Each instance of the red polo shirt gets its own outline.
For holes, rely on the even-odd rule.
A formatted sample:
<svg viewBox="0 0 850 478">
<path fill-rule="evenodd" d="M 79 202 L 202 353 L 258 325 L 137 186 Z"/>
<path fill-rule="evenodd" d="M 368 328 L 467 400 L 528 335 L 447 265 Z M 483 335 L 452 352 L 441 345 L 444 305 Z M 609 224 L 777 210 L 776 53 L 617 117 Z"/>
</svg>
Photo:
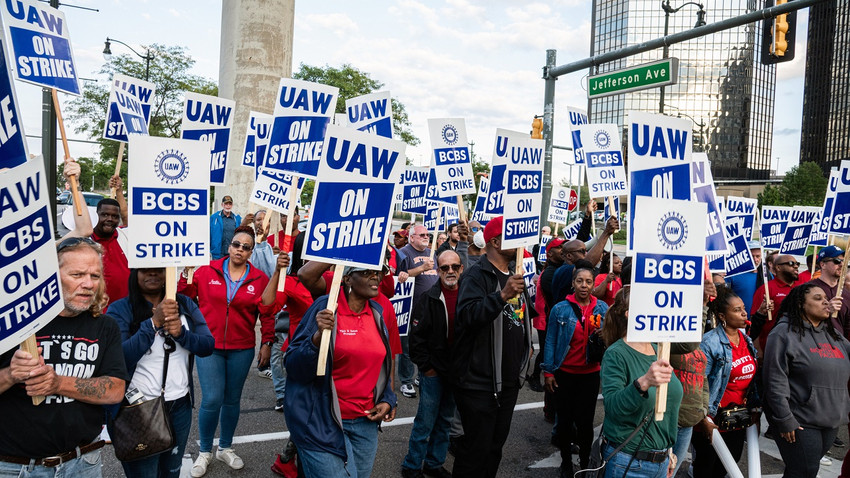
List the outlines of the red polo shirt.
<svg viewBox="0 0 850 478">
<path fill-rule="evenodd" d="M 128 282 L 130 273 L 126 256 L 118 241 L 118 231 L 117 228 L 109 238 L 103 238 L 93 232 L 91 238 L 102 246 L 103 250 L 103 255 L 102 255 L 104 279 L 106 286 L 106 290 L 110 304 L 128 295 Z"/>
</svg>

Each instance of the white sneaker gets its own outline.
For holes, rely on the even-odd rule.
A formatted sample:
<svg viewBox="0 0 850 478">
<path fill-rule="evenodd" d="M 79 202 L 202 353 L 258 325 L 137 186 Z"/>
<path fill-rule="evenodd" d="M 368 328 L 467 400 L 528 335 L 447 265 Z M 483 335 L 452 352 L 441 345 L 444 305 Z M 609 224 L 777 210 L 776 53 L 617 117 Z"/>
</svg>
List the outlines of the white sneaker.
<svg viewBox="0 0 850 478">
<path fill-rule="evenodd" d="M 212 452 L 200 452 L 198 457 L 193 464 L 190 473 L 193 478 L 199 478 L 205 475 L 207 468 L 209 464 L 212 460 Z"/>
<path fill-rule="evenodd" d="M 242 459 L 234 452 L 232 448 L 225 448 L 223 449 L 219 448 L 216 453 L 216 459 L 224 462 L 231 468 L 235 470 L 240 469 L 244 467 L 244 463 Z"/>
<path fill-rule="evenodd" d="M 263 370 L 258 370 L 258 376 L 262 378 L 273 379 L 273 375 L 271 370 L 272 369 L 268 368 Z"/>
<path fill-rule="evenodd" d="M 415 398 L 416 396 L 416 392 L 412 384 L 403 384 L 400 388 L 400 393 L 401 391 L 402 395 L 408 398 Z"/>
<path fill-rule="evenodd" d="M 823 456 L 820 460 L 820 464 L 824 466 L 831 466 L 833 463 L 831 459 L 826 456 Z"/>
</svg>

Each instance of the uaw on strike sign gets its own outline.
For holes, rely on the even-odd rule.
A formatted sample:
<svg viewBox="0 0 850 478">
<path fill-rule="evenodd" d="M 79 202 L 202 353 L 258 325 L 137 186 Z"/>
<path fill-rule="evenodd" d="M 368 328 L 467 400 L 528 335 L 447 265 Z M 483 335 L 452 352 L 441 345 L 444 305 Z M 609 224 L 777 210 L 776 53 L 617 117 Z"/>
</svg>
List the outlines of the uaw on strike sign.
<svg viewBox="0 0 850 478">
<path fill-rule="evenodd" d="M 703 267 L 704 263 L 707 209 L 705 203 L 643 196 L 638 196 L 636 202 L 635 228 L 642 233 L 635 236 L 631 287 L 632 289 L 628 320 L 627 340 L 639 342 L 700 342 L 702 334 Z"/>
</svg>

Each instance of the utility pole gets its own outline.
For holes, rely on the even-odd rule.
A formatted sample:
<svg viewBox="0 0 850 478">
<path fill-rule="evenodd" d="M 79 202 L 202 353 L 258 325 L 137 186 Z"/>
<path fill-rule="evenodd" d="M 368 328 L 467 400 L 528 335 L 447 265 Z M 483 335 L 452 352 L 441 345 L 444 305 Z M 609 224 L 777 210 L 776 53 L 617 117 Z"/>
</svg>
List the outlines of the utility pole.
<svg viewBox="0 0 850 478">
<path fill-rule="evenodd" d="M 57 166 L 56 157 L 57 149 L 56 145 L 57 137 L 57 118 L 50 88 L 42 88 L 42 153 L 45 171 L 51 214 L 54 224 L 53 236 L 58 237 L 56 210 L 57 206 L 55 192 L 57 188 Z M 59 0 L 50 0 L 50 6 L 58 9 L 59 5 Z"/>
</svg>

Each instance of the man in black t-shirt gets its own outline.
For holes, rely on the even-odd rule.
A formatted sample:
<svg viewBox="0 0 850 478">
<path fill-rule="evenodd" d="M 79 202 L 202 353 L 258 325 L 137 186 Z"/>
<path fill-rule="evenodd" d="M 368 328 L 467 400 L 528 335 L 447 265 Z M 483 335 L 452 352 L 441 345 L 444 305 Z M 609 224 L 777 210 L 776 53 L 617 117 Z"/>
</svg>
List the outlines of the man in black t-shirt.
<svg viewBox="0 0 850 478">
<path fill-rule="evenodd" d="M 104 297 L 100 246 L 87 237 L 62 240 L 57 249 L 65 310 L 35 334 L 40 347 L 40 354 L 35 356 L 18 349 L 0 355 L 0 409 L 4 415 L 0 426 L 0 474 L 11 472 L 16 475 L 33 464 L 33 473 L 41 475 L 61 470 L 64 476 L 101 477 L 100 449 L 104 441 L 99 441 L 104 413 L 102 405 L 119 403 L 123 398 L 127 376 L 119 330 L 113 319 L 100 313 Z M 36 407 L 32 402 L 33 396 L 45 396 L 44 402 Z"/>
</svg>

